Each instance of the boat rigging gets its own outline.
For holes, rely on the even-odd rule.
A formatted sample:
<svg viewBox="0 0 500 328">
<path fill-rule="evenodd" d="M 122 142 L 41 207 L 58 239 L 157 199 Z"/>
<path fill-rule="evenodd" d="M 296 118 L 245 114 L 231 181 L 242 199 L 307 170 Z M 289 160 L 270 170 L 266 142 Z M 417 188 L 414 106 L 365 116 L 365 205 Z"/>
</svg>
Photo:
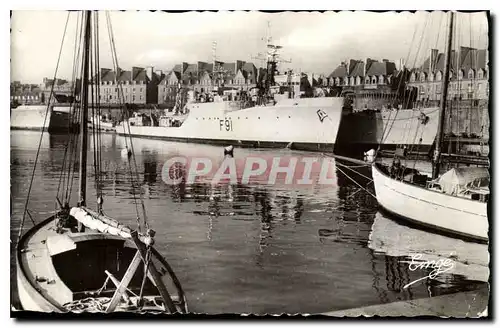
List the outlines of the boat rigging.
<svg viewBox="0 0 500 328">
<path fill-rule="evenodd" d="M 58 189 L 56 214 L 37 223 L 29 211 L 27 201 L 16 249 L 17 279 L 20 301 L 24 310 L 47 312 L 109 312 L 121 311 L 145 313 L 153 312 L 168 313 L 187 313 L 187 304 L 184 292 L 179 281 L 167 261 L 154 247 L 156 232 L 149 227 L 142 195 L 134 196 L 138 225 L 135 230 L 103 213 L 104 197 L 100 183 L 101 167 L 101 147 L 99 122 L 94 117 L 100 117 L 99 94 L 99 21 L 97 12 L 87 11 L 78 15 L 75 47 L 74 70 L 80 71 L 81 83 L 80 101 L 72 109 L 73 120 L 81 122 L 78 135 L 69 134 Z M 87 156 L 89 149 L 89 138 L 92 142 L 96 183 L 96 210 L 89 209 L 87 193 Z M 130 178 L 133 185 L 139 183 L 132 141 L 128 138 L 131 154 L 128 158 Z M 77 152 L 79 146 L 78 199 L 76 206 L 70 207 Z M 106 18 L 113 62 L 118 67 L 110 16 L 108 12 Z M 34 226 L 21 236 L 26 213 L 32 219 Z M 92 131 L 90 136 L 87 122 L 90 114 Z M 139 209 L 142 205 L 142 219 Z"/>
</svg>

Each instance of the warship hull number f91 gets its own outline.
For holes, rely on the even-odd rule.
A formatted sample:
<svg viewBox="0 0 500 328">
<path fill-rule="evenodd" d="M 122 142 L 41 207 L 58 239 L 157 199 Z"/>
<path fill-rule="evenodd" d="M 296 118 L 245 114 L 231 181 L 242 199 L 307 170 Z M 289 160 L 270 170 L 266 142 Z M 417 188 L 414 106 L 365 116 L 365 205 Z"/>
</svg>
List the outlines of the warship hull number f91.
<svg viewBox="0 0 500 328">
<path fill-rule="evenodd" d="M 233 131 L 232 120 L 227 118 L 219 120 L 220 122 L 220 131 Z"/>
</svg>

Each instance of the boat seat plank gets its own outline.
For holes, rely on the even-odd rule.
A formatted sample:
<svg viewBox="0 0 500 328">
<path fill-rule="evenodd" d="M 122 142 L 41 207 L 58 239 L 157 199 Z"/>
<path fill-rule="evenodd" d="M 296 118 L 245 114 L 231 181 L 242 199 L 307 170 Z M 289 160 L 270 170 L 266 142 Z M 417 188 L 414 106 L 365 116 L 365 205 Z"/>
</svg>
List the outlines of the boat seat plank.
<svg viewBox="0 0 500 328">
<path fill-rule="evenodd" d="M 60 236 L 56 233 L 54 221 L 47 224 L 36 231 L 32 237 L 28 239 L 27 244 L 23 245 L 23 251 L 21 259 L 28 280 L 35 286 L 39 286 L 39 290 L 46 298 L 54 300 L 60 304 L 73 301 L 73 293 L 63 282 L 58 275 L 52 261 L 47 241 L 53 238 L 57 239 Z"/>
</svg>

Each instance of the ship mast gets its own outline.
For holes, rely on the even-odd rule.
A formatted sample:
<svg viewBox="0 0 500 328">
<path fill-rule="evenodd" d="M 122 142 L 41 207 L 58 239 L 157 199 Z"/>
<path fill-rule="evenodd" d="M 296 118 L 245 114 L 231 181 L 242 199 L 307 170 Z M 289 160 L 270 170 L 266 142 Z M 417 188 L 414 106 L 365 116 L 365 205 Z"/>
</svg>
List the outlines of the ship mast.
<svg viewBox="0 0 500 328">
<path fill-rule="evenodd" d="M 91 30 L 91 11 L 85 11 L 84 49 L 82 61 L 82 72 L 81 97 L 80 101 L 81 105 L 80 116 L 80 141 L 81 147 L 80 151 L 79 184 L 79 206 L 86 206 L 86 182 L 87 174 L 86 170 L 87 158 L 87 139 L 88 129 L 87 125 L 88 113 L 88 82 L 89 78 L 88 74 L 89 70 L 90 40 Z"/>
<path fill-rule="evenodd" d="M 454 17 L 454 13 L 450 12 L 449 28 L 446 48 L 445 57 L 444 75 L 443 77 L 441 98 L 439 112 L 439 117 L 437 134 L 436 141 L 436 147 L 434 153 L 432 178 L 435 179 L 439 176 L 442 146 L 444 135 L 445 112 L 447 100 L 448 89 L 450 77 L 450 70 L 451 52 L 453 31 Z"/>
</svg>

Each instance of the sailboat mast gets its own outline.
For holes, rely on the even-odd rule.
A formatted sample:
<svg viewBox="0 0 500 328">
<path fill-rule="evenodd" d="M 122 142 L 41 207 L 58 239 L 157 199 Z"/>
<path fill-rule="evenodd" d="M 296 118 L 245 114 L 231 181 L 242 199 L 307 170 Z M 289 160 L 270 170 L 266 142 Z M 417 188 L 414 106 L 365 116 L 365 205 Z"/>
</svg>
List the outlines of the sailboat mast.
<svg viewBox="0 0 500 328">
<path fill-rule="evenodd" d="M 433 167 L 432 178 L 435 179 L 439 176 L 440 168 L 440 160 L 442 148 L 442 144 L 444 139 L 444 134 L 445 112 L 447 101 L 448 89 L 450 78 L 450 69 L 452 41 L 454 20 L 454 13 L 450 12 L 449 28 L 446 47 L 444 73 L 442 85 L 441 102 L 440 100 L 439 116 L 438 127 L 436 141 L 436 146 L 434 154 L 434 160 Z"/>
<path fill-rule="evenodd" d="M 81 101 L 80 120 L 80 143 L 81 147 L 80 152 L 79 183 L 79 206 L 86 206 L 86 182 L 87 174 L 86 170 L 87 158 L 87 139 L 88 129 L 87 125 L 88 115 L 88 82 L 90 46 L 91 24 L 91 11 L 85 11 L 85 18 L 84 45 L 82 72 L 81 94 L 80 103 Z"/>
</svg>

